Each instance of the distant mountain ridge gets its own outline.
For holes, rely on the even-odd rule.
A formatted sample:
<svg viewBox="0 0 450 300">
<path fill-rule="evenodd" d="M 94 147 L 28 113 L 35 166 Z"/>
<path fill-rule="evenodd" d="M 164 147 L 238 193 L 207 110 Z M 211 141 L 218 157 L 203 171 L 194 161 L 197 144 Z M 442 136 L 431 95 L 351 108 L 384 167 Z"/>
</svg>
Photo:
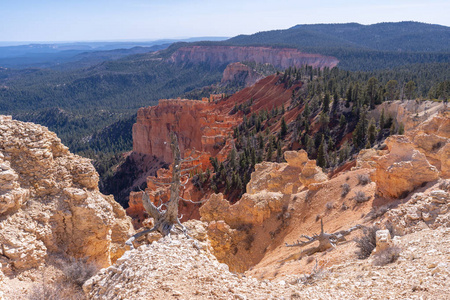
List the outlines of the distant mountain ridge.
<svg viewBox="0 0 450 300">
<path fill-rule="evenodd" d="M 228 43 L 240 45 L 245 44 L 259 44 L 263 45 L 272 44 L 276 44 L 289 45 L 297 47 L 340 47 L 359 48 L 383 51 L 431 52 L 445 52 L 450 51 L 450 27 L 439 25 L 435 25 L 416 22 L 399 22 L 395 23 L 379 23 L 371 25 L 362 25 L 357 23 L 329 24 L 297 25 L 285 30 L 277 30 L 261 32 L 250 35 L 239 35 L 226 41 Z"/>
<path fill-rule="evenodd" d="M 107 42 L 74 42 L 52 43 L 33 43 L 22 45 L 0 46 L 0 66 L 8 68 L 54 68 L 61 69 L 67 67 L 70 69 L 80 67 L 87 67 L 104 61 L 115 60 L 130 55 L 151 52 L 165 49 L 173 43 L 180 42 L 196 42 L 205 40 L 212 41 L 220 41 L 227 38 L 221 37 L 194 37 L 185 39 L 165 39 L 153 41 L 129 41 Z"/>
</svg>

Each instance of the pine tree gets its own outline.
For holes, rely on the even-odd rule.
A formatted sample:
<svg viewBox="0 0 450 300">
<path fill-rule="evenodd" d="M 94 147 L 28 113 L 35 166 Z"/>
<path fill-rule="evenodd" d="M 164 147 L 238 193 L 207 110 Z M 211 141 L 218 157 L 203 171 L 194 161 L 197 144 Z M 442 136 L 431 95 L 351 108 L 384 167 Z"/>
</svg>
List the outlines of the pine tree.
<svg viewBox="0 0 450 300">
<path fill-rule="evenodd" d="M 332 107 L 331 112 L 333 116 L 336 112 L 338 107 L 339 101 L 337 92 L 335 92 L 333 98 L 333 99 Z"/>
<path fill-rule="evenodd" d="M 366 137 L 368 125 L 367 114 L 367 109 L 364 107 L 361 111 L 359 120 L 353 133 L 353 141 L 357 149 L 360 149 L 365 146 L 366 142 Z"/>
<path fill-rule="evenodd" d="M 367 83 L 367 87 L 366 92 L 369 99 L 369 104 L 371 109 L 375 108 L 375 104 L 377 96 L 378 81 L 375 77 L 371 77 L 368 81 Z"/>
<path fill-rule="evenodd" d="M 322 110 L 325 114 L 326 113 L 329 111 L 330 98 L 330 95 L 327 93 L 326 93 L 323 100 Z"/>
<path fill-rule="evenodd" d="M 339 124 L 340 128 L 343 128 L 346 124 L 347 122 L 345 117 L 343 113 L 340 117 Z"/>
<path fill-rule="evenodd" d="M 269 139 L 268 147 L 267 151 L 266 158 L 267 161 L 271 161 L 272 160 L 273 150 L 273 146 L 271 141 Z"/>
<path fill-rule="evenodd" d="M 368 131 L 368 142 L 371 144 L 369 145 L 373 145 L 376 139 L 376 129 L 375 122 L 372 118 L 369 124 Z"/>
<path fill-rule="evenodd" d="M 277 161 L 278 163 L 281 162 L 282 156 L 282 150 L 281 143 L 282 142 L 278 141 L 277 146 Z"/>
<path fill-rule="evenodd" d="M 323 134 L 322 137 L 321 143 L 318 149 L 317 160 L 317 165 L 320 167 L 324 168 L 326 165 L 326 145 Z"/>
<path fill-rule="evenodd" d="M 385 111 L 383 107 L 380 117 L 379 122 L 380 130 L 383 130 L 385 126 Z"/>
<path fill-rule="evenodd" d="M 280 132 L 281 138 L 284 138 L 286 136 L 288 128 L 287 129 L 287 124 L 286 124 L 284 116 L 283 116 L 281 120 L 281 128 Z"/>
</svg>

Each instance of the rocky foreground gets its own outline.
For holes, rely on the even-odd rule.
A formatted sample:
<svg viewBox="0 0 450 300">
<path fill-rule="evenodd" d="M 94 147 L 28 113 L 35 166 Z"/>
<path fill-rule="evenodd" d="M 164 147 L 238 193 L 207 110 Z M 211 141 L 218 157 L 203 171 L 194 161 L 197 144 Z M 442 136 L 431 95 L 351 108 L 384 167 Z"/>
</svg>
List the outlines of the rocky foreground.
<svg viewBox="0 0 450 300">
<path fill-rule="evenodd" d="M 83 288 L 90 299 L 362 299 L 448 299 L 450 295 L 449 283 L 450 269 L 450 227 L 441 227 L 435 230 L 427 229 L 394 239 L 395 244 L 403 249 L 396 263 L 384 266 L 374 266 L 371 259 L 367 260 L 352 259 L 345 263 L 327 268 L 318 267 L 316 272 L 300 275 L 291 275 L 274 281 L 264 280 L 238 275 L 230 272 L 227 265 L 219 263 L 204 247 L 200 248 L 196 242 L 185 238 L 175 239 L 166 238 L 128 252 L 112 266 L 102 270 L 95 276 L 86 282 Z"/>
<path fill-rule="evenodd" d="M 57 256 L 64 260 L 72 257 L 79 258 L 88 258 L 89 262 L 100 267 L 107 267 L 122 255 L 126 251 L 124 243 L 133 232 L 130 219 L 120 205 L 114 201 L 113 197 L 101 194 L 98 189 L 98 175 L 89 160 L 73 154 L 64 146 L 56 135 L 45 127 L 35 124 L 16 121 L 6 116 L 0 116 L 0 292 L 4 282 L 18 278 L 38 278 L 38 270 L 45 267 L 52 258 Z M 8 298 L 20 295 L 18 291 L 10 290 Z"/>
</svg>

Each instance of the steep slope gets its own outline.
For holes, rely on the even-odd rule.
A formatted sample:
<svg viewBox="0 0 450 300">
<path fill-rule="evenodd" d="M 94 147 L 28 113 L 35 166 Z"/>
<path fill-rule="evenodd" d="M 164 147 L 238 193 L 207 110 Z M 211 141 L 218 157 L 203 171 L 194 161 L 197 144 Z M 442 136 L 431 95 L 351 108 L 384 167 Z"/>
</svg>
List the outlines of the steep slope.
<svg viewBox="0 0 450 300">
<path fill-rule="evenodd" d="M 133 155 L 150 156 L 169 163 L 172 161 L 168 140 L 170 131 L 177 132 L 182 155 L 188 155 L 195 149 L 193 156 L 199 158 L 191 164 L 199 164 L 199 171 L 203 172 L 211 168 L 210 158 L 215 158 L 222 162 L 226 160 L 233 146 L 232 132 L 243 121 L 243 112 L 234 111 L 235 106 L 246 105 L 251 98 L 254 102 L 251 109 L 256 112 L 283 105 L 289 105 L 293 91 L 301 87 L 300 83 L 288 88 L 278 83 L 280 77 L 273 75 L 260 80 L 256 85 L 246 88 L 230 97 L 225 99 L 218 98 L 215 102 L 206 100 L 201 101 L 177 99 L 161 100 L 158 106 L 141 108 L 138 113 L 137 123 L 133 127 Z M 140 193 L 131 193 L 129 201 L 130 206 L 127 210 L 132 217 L 136 220 L 135 225 L 141 226 L 144 217 Z M 152 176 L 147 179 L 137 178 L 135 182 L 147 181 L 147 193 L 167 194 L 164 187 L 156 187 L 153 181 L 157 178 L 161 181 L 170 181 L 171 173 L 161 170 L 156 176 Z M 194 188 L 191 181 L 185 191 L 185 198 L 197 201 L 207 198 L 211 191 L 210 189 Z M 198 205 L 185 204 L 180 209 L 184 220 L 191 218 L 199 218 Z M 140 169 L 153 168 L 151 165 L 145 166 L 140 161 L 136 160 L 136 167 Z M 160 201 L 158 196 L 154 201 Z M 118 172 L 117 176 L 121 176 Z"/>
<path fill-rule="evenodd" d="M 389 191 L 405 188 L 407 192 L 402 195 L 403 199 L 379 192 L 388 176 L 395 178 L 404 175 L 410 164 L 408 156 L 408 147 L 398 147 L 383 156 L 397 157 L 389 166 L 379 165 L 375 154 L 375 165 L 367 165 L 340 173 L 329 180 L 322 179 L 319 171 L 310 172 L 301 153 L 284 152 L 288 163 L 265 163 L 258 165 L 247 188 L 247 193 L 235 204 L 231 205 L 220 195 L 214 195 L 200 208 L 201 220 L 208 222 L 207 229 L 213 252 L 220 262 L 226 263 L 232 270 L 263 279 L 284 277 L 290 274 L 298 274 L 299 270 L 308 273 L 315 267 L 312 261 L 317 260 L 322 268 L 354 260 L 356 259 L 354 238 L 361 235 L 362 231 L 356 230 L 345 236 L 345 240 L 326 252 L 309 255 L 307 246 L 301 247 L 286 247 L 284 243 L 293 244 L 300 239 L 306 240 L 306 235 L 311 237 L 320 232 L 320 220 L 323 220 L 325 231 L 329 233 L 349 230 L 358 226 L 371 226 L 376 222 L 381 227 L 391 223 L 397 234 L 409 233 L 426 228 L 435 229 L 449 224 L 449 211 L 447 206 L 450 200 L 447 175 L 438 180 L 435 166 L 416 165 L 413 173 L 419 176 L 405 186 L 398 182 L 390 186 Z M 381 178 L 375 174 L 385 171 L 390 174 Z M 434 172 L 427 177 L 423 175 L 430 167 Z M 374 181 L 362 181 L 370 175 Z M 397 156 L 400 151 L 405 151 L 406 156 Z M 386 217 L 377 222 L 387 211 Z M 417 191 L 417 194 L 410 194 L 411 190 Z M 399 135 L 389 139 L 399 139 Z"/>
</svg>

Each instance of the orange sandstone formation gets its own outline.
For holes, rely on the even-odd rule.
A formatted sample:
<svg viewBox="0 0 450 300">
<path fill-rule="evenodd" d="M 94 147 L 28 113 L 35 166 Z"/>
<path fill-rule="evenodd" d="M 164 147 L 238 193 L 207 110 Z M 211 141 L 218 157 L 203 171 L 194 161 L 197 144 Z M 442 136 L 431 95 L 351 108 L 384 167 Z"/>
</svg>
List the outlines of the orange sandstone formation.
<svg viewBox="0 0 450 300">
<path fill-rule="evenodd" d="M 240 122 L 234 117 L 214 111 L 215 105 L 204 101 L 180 99 L 164 99 L 159 101 L 158 106 L 142 108 L 138 110 L 137 122 L 133 127 L 133 151 L 139 153 L 153 155 L 170 163 L 172 160 L 168 137 L 170 132 L 177 132 L 182 156 L 192 150 L 209 153 L 212 157 L 218 155 L 223 146 L 226 142 L 227 137 L 231 136 L 233 127 Z"/>
<path fill-rule="evenodd" d="M 0 116 L 0 273 L 11 274 L 20 272 L 43 265 L 48 257 L 54 254 L 88 259 L 102 267 L 108 266 L 126 252 L 124 243 L 133 232 L 131 222 L 120 205 L 110 196 L 102 195 L 98 189 L 98 174 L 88 159 L 70 153 L 57 136 L 45 127 L 35 124 L 16 121 L 6 116 Z"/>
</svg>

